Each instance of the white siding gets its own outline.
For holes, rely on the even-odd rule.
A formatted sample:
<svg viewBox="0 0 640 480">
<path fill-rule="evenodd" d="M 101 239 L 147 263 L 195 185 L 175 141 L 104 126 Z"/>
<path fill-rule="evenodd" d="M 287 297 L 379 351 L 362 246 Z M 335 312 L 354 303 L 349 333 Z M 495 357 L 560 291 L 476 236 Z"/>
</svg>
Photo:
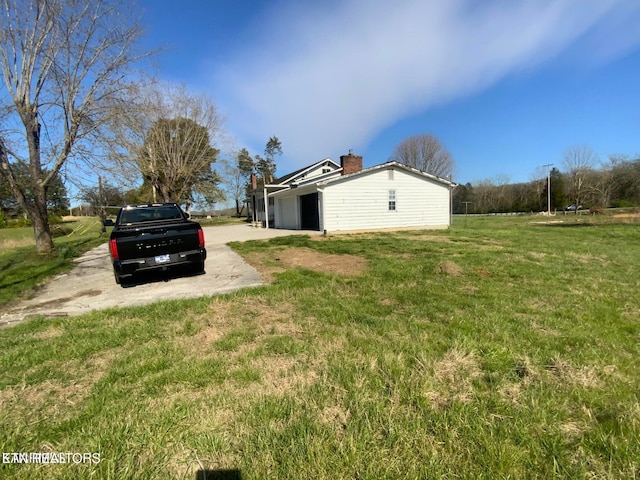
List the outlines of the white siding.
<svg viewBox="0 0 640 480">
<path fill-rule="evenodd" d="M 415 227 L 444 227 L 449 225 L 449 187 L 440 183 L 402 169 L 395 168 L 392 178 L 386 168 L 327 184 L 323 189 L 322 216 L 324 230 L 330 231 Z M 389 211 L 389 190 L 395 190 L 396 207 L 395 211 Z"/>
</svg>

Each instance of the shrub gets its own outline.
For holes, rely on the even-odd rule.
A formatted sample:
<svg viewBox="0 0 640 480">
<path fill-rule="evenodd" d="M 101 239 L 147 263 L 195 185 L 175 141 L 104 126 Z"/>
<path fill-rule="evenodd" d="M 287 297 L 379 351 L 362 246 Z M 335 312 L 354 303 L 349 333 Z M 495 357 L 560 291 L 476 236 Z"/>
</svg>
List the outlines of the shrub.
<svg viewBox="0 0 640 480">
<path fill-rule="evenodd" d="M 596 206 L 592 206 L 589 211 L 590 214 L 593 215 L 600 215 L 604 214 L 604 210 L 601 206 L 597 206 L 596 204 Z"/>
<path fill-rule="evenodd" d="M 615 208 L 628 208 L 636 206 L 631 202 L 627 200 L 622 199 L 616 201 L 612 203 L 612 207 Z"/>
<path fill-rule="evenodd" d="M 30 227 L 31 223 L 30 219 L 24 217 L 21 217 L 17 218 L 11 219 L 7 221 L 7 227 L 12 228 L 17 228 Z"/>
</svg>

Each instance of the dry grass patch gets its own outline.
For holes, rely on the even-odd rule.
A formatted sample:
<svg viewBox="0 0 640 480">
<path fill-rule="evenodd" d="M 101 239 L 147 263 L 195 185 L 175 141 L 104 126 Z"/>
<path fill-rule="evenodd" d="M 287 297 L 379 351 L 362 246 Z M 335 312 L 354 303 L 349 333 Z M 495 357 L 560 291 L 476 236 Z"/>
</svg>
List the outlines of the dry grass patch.
<svg viewBox="0 0 640 480">
<path fill-rule="evenodd" d="M 531 330 L 537 332 L 541 334 L 550 336 L 557 337 L 562 335 L 560 331 L 554 329 L 542 324 L 535 320 L 530 321 Z"/>
<path fill-rule="evenodd" d="M 47 339 L 58 338 L 64 334 L 64 330 L 59 327 L 55 326 L 51 326 L 44 330 L 36 332 L 30 336 L 35 339 Z"/>
<path fill-rule="evenodd" d="M 35 239 L 31 238 L 25 238 L 23 239 L 8 239 L 0 241 L 0 251 L 5 250 L 27 246 L 35 245 Z"/>
<path fill-rule="evenodd" d="M 617 214 L 613 215 L 613 219 L 618 222 L 626 224 L 631 224 L 640 223 L 640 213 L 619 213 L 621 214 Z"/>
<path fill-rule="evenodd" d="M 577 367 L 557 357 L 552 364 L 547 367 L 556 377 L 562 383 L 571 385 L 580 386 L 587 388 L 597 388 L 602 387 L 602 381 L 596 368 L 591 366 L 585 366 Z"/>
<path fill-rule="evenodd" d="M 435 382 L 434 389 L 424 393 L 432 402 L 436 408 L 442 408 L 448 406 L 453 402 L 468 403 L 471 399 L 473 389 L 472 384 L 473 380 L 480 376 L 482 373 L 479 363 L 475 355 L 471 352 L 463 352 L 455 348 L 453 348 L 446 353 L 443 358 L 435 363 L 433 367 L 433 375 Z"/>
<path fill-rule="evenodd" d="M 351 412 L 337 405 L 333 405 L 324 408 L 319 414 L 319 418 L 320 422 L 331 427 L 335 433 L 337 438 L 341 437 L 351 416 Z"/>
<path fill-rule="evenodd" d="M 116 351 L 107 351 L 91 357 L 85 361 L 76 361 L 68 362 L 63 366 L 65 371 L 74 377 L 70 382 L 47 381 L 33 385 L 22 384 L 6 388 L 0 392 L 0 409 L 5 411 L 22 412 L 40 411 L 48 416 L 64 417 L 64 412 L 68 410 L 73 411 L 76 405 L 86 399 L 95 383 L 99 381 L 106 373 L 111 362 L 116 356 Z"/>
<path fill-rule="evenodd" d="M 570 258 L 582 264 L 587 264 L 589 265 L 597 263 L 603 266 L 609 265 L 609 261 L 607 259 L 593 255 L 587 254 L 581 254 L 574 252 L 568 252 L 567 255 Z"/>
<path fill-rule="evenodd" d="M 223 338 L 226 334 L 249 321 L 254 326 L 257 333 L 263 335 L 277 332 L 285 334 L 301 333 L 301 327 L 287 321 L 290 316 L 290 312 L 294 309 L 294 305 L 287 301 L 271 302 L 265 297 L 258 296 L 254 297 L 247 297 L 239 299 L 228 299 L 213 298 L 206 313 L 195 316 L 194 320 L 201 325 L 200 329 L 195 335 L 184 337 L 177 337 L 176 341 L 180 344 L 187 354 L 200 356 L 203 349 L 207 349 L 212 344 Z M 244 345 L 242 350 L 253 349 L 258 345 L 255 341 L 250 345 Z"/>
<path fill-rule="evenodd" d="M 255 396 L 270 395 L 284 395 L 301 388 L 307 388 L 317 381 L 319 375 L 315 370 L 304 367 L 299 367 L 301 358 L 297 357 L 275 355 L 275 356 L 264 357 L 254 360 L 251 364 L 253 367 L 259 369 L 261 373 L 261 377 L 259 382 L 254 382 L 245 387 L 239 389 L 243 395 L 251 395 Z"/>
<path fill-rule="evenodd" d="M 413 234 L 406 232 L 399 233 L 399 235 L 406 239 L 420 241 L 430 242 L 453 243 L 453 242 L 448 236 L 444 236 L 424 234 Z"/>
<path fill-rule="evenodd" d="M 436 273 L 440 274 L 444 274 L 452 276 L 458 276 L 462 275 L 463 271 L 461 267 L 455 263 L 450 261 L 444 261 L 436 266 Z"/>
<path fill-rule="evenodd" d="M 567 423 L 560 424 L 559 427 L 560 432 L 565 436 L 573 440 L 580 438 L 583 434 L 589 430 L 589 427 L 585 424 L 577 422 L 565 422 Z"/>
</svg>

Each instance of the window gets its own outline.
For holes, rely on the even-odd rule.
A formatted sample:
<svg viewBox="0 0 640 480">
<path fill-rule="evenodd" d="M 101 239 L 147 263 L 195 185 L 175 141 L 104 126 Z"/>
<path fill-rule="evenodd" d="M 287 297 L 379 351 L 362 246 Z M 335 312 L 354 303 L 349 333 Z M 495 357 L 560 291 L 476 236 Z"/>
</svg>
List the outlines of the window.
<svg viewBox="0 0 640 480">
<path fill-rule="evenodd" d="M 175 206 L 155 206 L 153 207 L 142 207 L 138 208 L 132 207 L 124 209 L 121 213 L 120 223 L 129 225 L 135 223 L 139 223 L 158 220 L 177 220 L 183 218 L 179 207 Z"/>
<path fill-rule="evenodd" d="M 388 207 L 389 211 L 396 211 L 396 191 L 394 190 L 389 190 L 388 193 Z"/>
<path fill-rule="evenodd" d="M 322 170 L 322 174 L 330 173 L 331 171 L 331 169 L 329 168 L 323 168 Z"/>
</svg>

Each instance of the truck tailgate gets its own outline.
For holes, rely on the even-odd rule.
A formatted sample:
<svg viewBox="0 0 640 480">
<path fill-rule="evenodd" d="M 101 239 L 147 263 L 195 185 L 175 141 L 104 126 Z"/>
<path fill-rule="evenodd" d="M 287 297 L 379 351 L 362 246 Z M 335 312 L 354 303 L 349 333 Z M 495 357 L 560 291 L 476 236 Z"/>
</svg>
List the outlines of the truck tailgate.
<svg viewBox="0 0 640 480">
<path fill-rule="evenodd" d="M 199 241 L 198 226 L 191 224 L 171 224 L 169 225 L 148 227 L 124 228 L 120 230 L 117 240 L 118 252 L 120 260 L 126 260 L 151 257 L 199 249 Z"/>
</svg>

